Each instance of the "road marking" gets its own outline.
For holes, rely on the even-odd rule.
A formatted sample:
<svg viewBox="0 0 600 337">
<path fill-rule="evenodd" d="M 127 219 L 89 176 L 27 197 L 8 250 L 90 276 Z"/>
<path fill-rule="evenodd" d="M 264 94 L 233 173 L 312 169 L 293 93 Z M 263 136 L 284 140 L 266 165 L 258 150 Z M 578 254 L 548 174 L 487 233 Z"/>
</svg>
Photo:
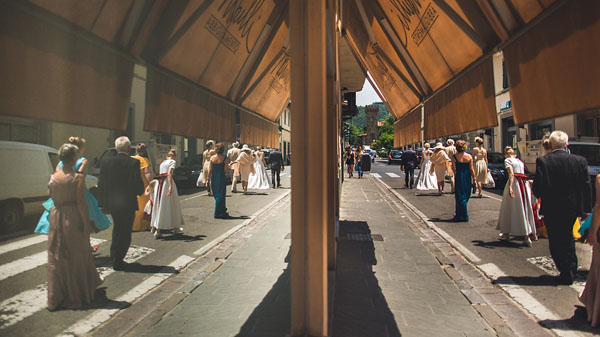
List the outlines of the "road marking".
<svg viewBox="0 0 600 337">
<path fill-rule="evenodd" d="M 381 175 L 377 173 L 371 173 L 370 175 L 376 178 L 381 178 Z"/>
<path fill-rule="evenodd" d="M 206 192 L 195 196 L 184 199 L 181 200 L 184 201 L 185 201 L 197 198 L 203 196 L 207 196 L 208 194 L 208 192 Z"/>
<path fill-rule="evenodd" d="M 0 255 L 12 251 L 23 248 L 40 243 L 46 241 L 47 241 L 48 236 L 46 235 L 36 235 L 36 236 L 21 240 L 9 243 L 2 246 L 0 246 Z"/>
<path fill-rule="evenodd" d="M 482 191 L 482 194 L 486 196 L 488 198 L 496 200 L 502 202 L 502 198 L 499 198 L 495 196 L 492 194 Z"/>
<path fill-rule="evenodd" d="M 562 337 L 581 336 L 575 332 L 569 331 L 571 328 L 567 324 L 563 322 L 553 313 L 524 289 L 517 285 L 512 278 L 509 277 L 505 274 L 493 263 L 488 263 L 477 266 L 480 270 L 482 270 L 490 279 L 495 280 L 502 278 L 503 282 L 498 284 L 506 292 L 516 301 L 532 314 L 540 321 L 553 321 L 553 323 L 542 323 L 543 326 L 552 330 L 557 335 Z"/>
<path fill-rule="evenodd" d="M 400 176 L 394 173 L 390 173 L 392 172 L 388 173 L 386 171 L 386 173 L 389 177 L 396 178 L 400 177 Z"/>
<path fill-rule="evenodd" d="M 149 292 L 168 278 L 173 275 L 172 270 L 174 269 L 178 271 L 194 260 L 196 259 L 187 255 L 182 255 L 160 271 L 142 282 L 132 289 L 115 300 L 117 302 L 127 302 L 128 304 L 118 304 L 102 309 L 97 310 L 65 330 L 60 336 L 77 336 L 86 334 L 108 320 L 120 310 L 126 307 L 133 301 Z"/>
<path fill-rule="evenodd" d="M 0 303 L 0 329 L 9 327 L 45 308 L 47 299 L 47 282 L 34 288 L 20 293 Z M 152 248 L 142 247 L 131 245 L 124 260 L 129 264 L 155 251 Z M 97 267 L 98 271 L 101 278 L 105 278 L 115 271 L 109 267 Z M 93 238 L 92 243 L 106 240 L 94 239 Z"/>
<path fill-rule="evenodd" d="M 553 276 L 557 276 L 560 274 L 555 265 L 553 259 L 549 256 L 541 256 L 535 257 L 527 258 L 527 261 L 531 263 L 548 274 Z M 585 281 L 575 280 L 571 287 L 572 288 L 577 291 L 578 295 L 582 293 L 585 286 Z"/>
<path fill-rule="evenodd" d="M 47 263 L 47 251 L 44 251 L 31 255 L 25 257 L 0 266 L 0 281 L 1 281 L 15 275 L 31 270 Z M 106 240 L 95 239 L 91 238 L 90 243 L 91 245 L 95 245 L 105 241 Z"/>
<path fill-rule="evenodd" d="M 431 228 L 436 232 L 451 245 L 455 248 L 460 251 L 462 255 L 473 263 L 477 264 L 483 262 L 477 256 L 447 233 L 432 222 L 428 220 L 428 217 L 419 210 L 401 195 L 397 192 L 393 190 L 390 186 L 383 182 L 382 180 L 378 179 L 380 183 L 387 187 L 388 190 L 404 203 L 404 205 L 421 218 L 421 220 L 427 224 Z"/>
<path fill-rule="evenodd" d="M 226 232 L 210 242 L 200 248 L 193 253 L 195 255 L 202 255 L 208 251 L 234 233 L 254 220 L 262 213 L 274 205 L 286 196 L 292 191 L 288 190 L 280 196 L 270 203 L 258 211 L 249 218 L 240 224 L 232 228 Z"/>
</svg>

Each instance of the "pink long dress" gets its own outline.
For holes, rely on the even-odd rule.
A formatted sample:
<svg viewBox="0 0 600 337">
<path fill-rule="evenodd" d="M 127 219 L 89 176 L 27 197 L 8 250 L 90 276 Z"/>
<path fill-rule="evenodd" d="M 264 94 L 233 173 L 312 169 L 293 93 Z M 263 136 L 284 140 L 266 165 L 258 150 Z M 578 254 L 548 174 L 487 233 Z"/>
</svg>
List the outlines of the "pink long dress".
<svg viewBox="0 0 600 337">
<path fill-rule="evenodd" d="M 77 185 L 75 174 L 71 174 L 58 181 L 52 176 L 49 183 L 50 196 L 54 201 L 55 207 L 51 210 L 49 218 L 47 276 L 48 288 L 48 295 L 47 308 L 52 310 L 62 307 L 70 309 L 79 308 L 83 305 L 91 303 L 96 289 L 102 282 L 97 272 L 95 262 L 92 255 L 89 239 L 89 229 L 84 231 L 84 224 L 79 212 L 76 199 Z"/>
</svg>

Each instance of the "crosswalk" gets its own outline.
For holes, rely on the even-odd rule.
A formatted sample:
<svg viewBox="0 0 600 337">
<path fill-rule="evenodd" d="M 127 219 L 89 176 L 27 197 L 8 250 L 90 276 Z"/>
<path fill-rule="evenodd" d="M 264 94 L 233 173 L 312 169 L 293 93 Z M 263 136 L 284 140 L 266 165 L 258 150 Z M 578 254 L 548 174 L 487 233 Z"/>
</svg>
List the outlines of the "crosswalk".
<svg viewBox="0 0 600 337">
<path fill-rule="evenodd" d="M 0 335 L 3 335 L 3 330 L 27 319 L 44 309 L 47 301 L 47 286 L 46 279 L 42 278 L 33 288 L 22 291 L 8 298 L 0 299 Z M 124 293 L 117 300 L 130 303 L 148 292 L 172 275 L 173 270 L 181 270 L 195 258 L 184 255 L 180 255 L 170 264 Z M 47 245 L 39 245 L 38 251 L 34 253 L 0 265 L 0 281 L 21 277 L 26 278 L 33 269 L 43 266 L 47 263 Z M 113 307 L 111 308 L 101 308 L 94 311 L 88 316 L 64 331 L 68 335 L 78 335 L 87 333 L 107 320 L 122 307 Z M 24 248 L 30 247 L 27 252 L 32 250 L 31 246 L 47 241 L 47 235 L 37 235 L 0 246 L 0 255 L 13 252 L 14 253 Z M 128 263 L 133 263 L 155 252 L 153 248 L 131 245 L 124 260 Z M 99 266 L 97 268 L 101 278 L 105 279 L 110 275 L 114 273 L 113 269 L 107 266 Z M 91 246 L 106 244 L 106 240 L 91 238 L 90 242 Z"/>
<path fill-rule="evenodd" d="M 398 178 L 401 176 L 392 172 L 386 172 L 385 175 L 392 178 Z M 382 178 L 382 175 L 378 173 L 370 173 L 371 176 L 377 178 Z"/>
</svg>

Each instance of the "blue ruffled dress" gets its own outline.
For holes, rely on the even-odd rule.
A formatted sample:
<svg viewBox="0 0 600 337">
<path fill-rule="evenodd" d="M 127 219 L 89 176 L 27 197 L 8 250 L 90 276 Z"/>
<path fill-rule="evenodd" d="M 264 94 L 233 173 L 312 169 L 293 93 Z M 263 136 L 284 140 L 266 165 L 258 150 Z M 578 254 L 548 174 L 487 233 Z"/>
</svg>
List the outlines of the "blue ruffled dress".
<svg viewBox="0 0 600 337">
<path fill-rule="evenodd" d="M 88 210 L 88 215 L 93 224 L 95 231 L 101 231 L 107 229 L 111 224 L 110 220 L 107 215 L 102 213 L 99 208 L 97 200 L 86 187 L 84 190 L 84 196 Z M 35 229 L 35 233 L 48 234 L 49 224 L 49 215 L 51 210 L 54 206 L 54 201 L 50 198 L 42 204 L 45 209 Z M 84 157 L 79 157 L 73 169 L 77 171 L 85 159 Z M 62 168 L 63 164 L 59 161 L 59 168 Z M 84 176 L 86 176 L 88 172 L 83 172 Z"/>
</svg>

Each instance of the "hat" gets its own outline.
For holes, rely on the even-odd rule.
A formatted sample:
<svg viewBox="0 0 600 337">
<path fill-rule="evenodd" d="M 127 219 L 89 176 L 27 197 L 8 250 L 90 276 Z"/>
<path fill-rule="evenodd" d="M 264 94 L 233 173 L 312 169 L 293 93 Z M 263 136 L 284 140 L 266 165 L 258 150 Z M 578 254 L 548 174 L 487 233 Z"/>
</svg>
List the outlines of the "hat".
<svg viewBox="0 0 600 337">
<path fill-rule="evenodd" d="M 248 146 L 247 144 L 244 144 L 241 150 L 243 151 L 247 151 L 250 152 L 251 150 Z"/>
<path fill-rule="evenodd" d="M 435 149 L 444 149 L 444 147 L 442 143 L 440 142 L 438 142 L 434 148 Z"/>
</svg>

